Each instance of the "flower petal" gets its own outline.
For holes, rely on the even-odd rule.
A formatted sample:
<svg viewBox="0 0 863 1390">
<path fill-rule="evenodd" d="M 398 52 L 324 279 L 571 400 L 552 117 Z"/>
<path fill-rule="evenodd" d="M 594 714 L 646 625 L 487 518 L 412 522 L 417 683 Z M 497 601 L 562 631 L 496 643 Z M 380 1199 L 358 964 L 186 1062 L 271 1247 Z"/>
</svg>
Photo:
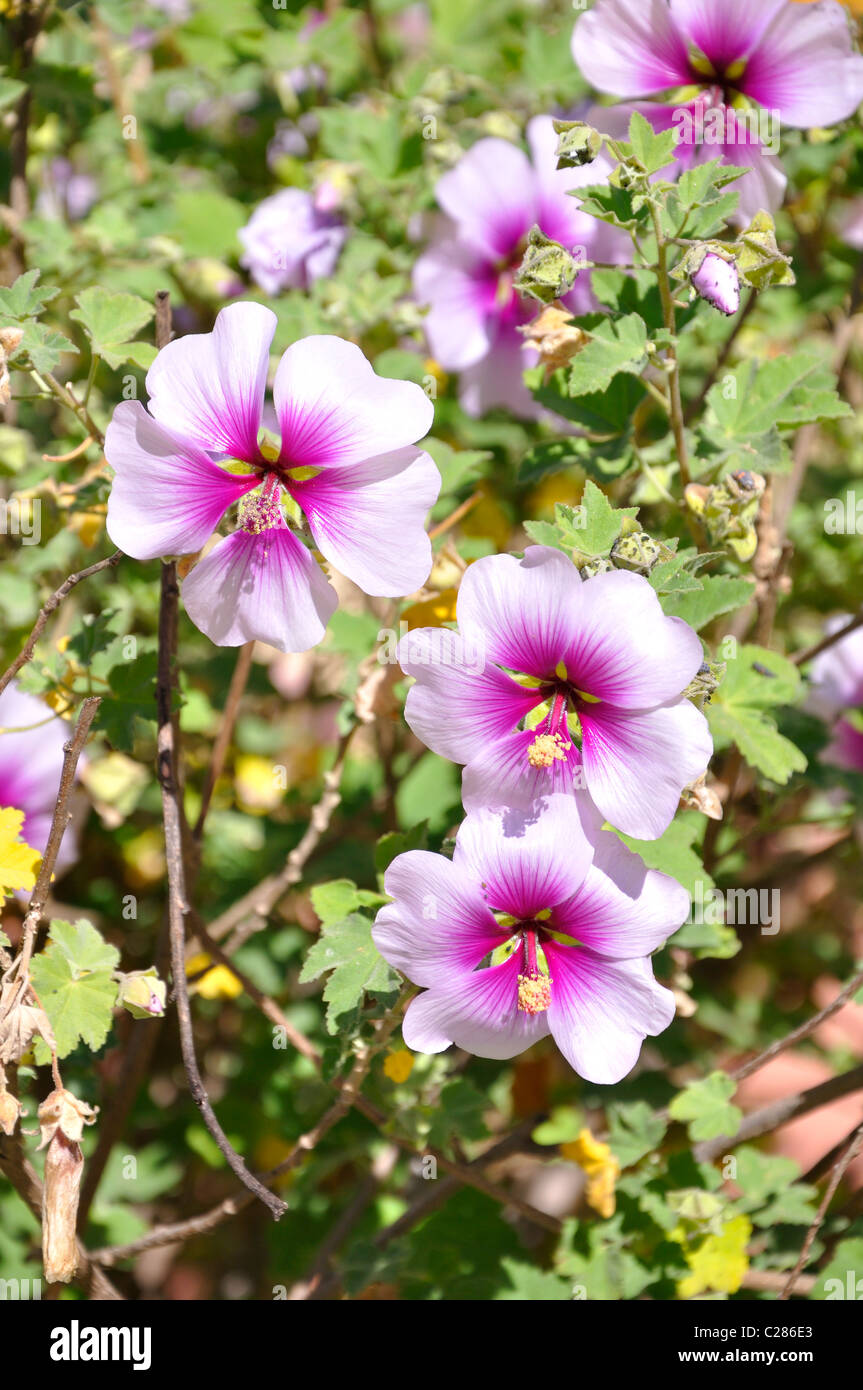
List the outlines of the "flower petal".
<svg viewBox="0 0 863 1390">
<path fill-rule="evenodd" d="M 670 876 L 647 868 L 638 855 L 627 849 L 615 835 L 604 831 L 595 836 L 594 859 L 575 895 L 554 912 L 550 925 L 582 942 L 598 955 L 622 959 L 650 955 L 683 923 L 690 909 L 690 898 L 685 888 Z"/>
<path fill-rule="evenodd" d="M 647 95 L 690 82 L 691 72 L 686 44 L 674 20 L 666 0 L 642 0 L 637 5 L 630 0 L 598 0 L 597 4 L 577 21 L 572 38 L 572 51 L 575 61 L 588 81 L 598 90 L 622 97 Z"/>
<path fill-rule="evenodd" d="M 249 462 L 258 461 L 258 432 L 260 427 L 269 358 L 269 349 L 277 322 L 274 312 L 262 305 L 242 301 L 219 311 L 212 333 L 186 336 L 169 344 L 159 352 L 146 377 L 150 413 L 174 434 L 208 452 L 225 454 Z"/>
<path fill-rule="evenodd" d="M 458 224 L 460 237 L 478 252 L 494 261 L 508 259 L 537 219 L 538 209 L 534 171 L 525 153 L 509 141 L 496 138 L 486 138 L 478 141 L 437 184 L 435 191 L 438 204 Z"/>
<path fill-rule="evenodd" d="M 672 18 L 679 30 L 709 59 L 715 70 L 720 71 L 750 57 L 757 50 L 774 19 L 781 13 L 785 24 L 792 22 L 787 6 L 787 0 L 760 0 L 756 6 L 749 0 L 669 0 Z"/>
<path fill-rule="evenodd" d="M 852 116 L 863 99 L 863 56 L 853 51 L 847 13 L 837 3 L 770 5 L 771 20 L 749 60 L 740 85 L 744 92 L 769 109 L 779 110 L 783 123 L 794 126 L 827 126 Z"/>
<path fill-rule="evenodd" d="M 575 636 L 562 653 L 570 679 L 579 689 L 622 708 L 644 709 L 678 697 L 695 675 L 703 660 L 703 648 L 695 631 L 682 620 L 664 615 L 656 592 L 642 575 L 616 570 L 593 577 L 580 586 Z"/>
<path fill-rule="evenodd" d="M 712 753 L 712 740 L 706 719 L 688 699 L 682 699 L 648 711 L 629 711 L 601 703 L 580 712 L 583 735 L 582 754 L 586 784 L 591 798 L 612 825 L 627 834 L 646 840 L 659 838 L 673 819 L 682 789 L 703 773 Z"/>
<path fill-rule="evenodd" d="M 282 437 L 281 460 L 285 467 L 321 467 L 354 465 L 399 451 L 421 439 L 431 428 L 434 412 L 432 402 L 417 384 L 378 376 L 360 349 L 353 343 L 331 335 L 311 335 L 292 344 L 282 356 L 274 383 L 274 400 Z"/>
<path fill-rule="evenodd" d="M 368 594 L 376 596 L 403 596 L 420 588 L 429 575 L 432 562 L 431 544 L 425 529 L 425 518 L 440 492 L 441 474 L 428 454 L 409 447 L 350 466 L 325 469 L 310 481 L 290 485 L 289 491 L 303 509 L 316 544 L 330 562 Z"/>
<path fill-rule="evenodd" d="M 547 767 L 533 767 L 529 760 L 528 751 L 536 736 L 535 731 L 524 730 L 511 733 L 486 746 L 465 766 L 462 785 L 462 799 L 466 810 L 470 811 L 484 806 L 529 809 L 538 798 L 559 794 L 580 796 L 580 801 L 585 801 L 583 772 L 579 750 L 571 742 L 562 750 L 566 756 L 555 760 Z"/>
<path fill-rule="evenodd" d="M 673 993 L 656 983 L 649 958 L 610 961 L 585 948 L 571 948 L 550 942 L 543 945 L 552 979 L 551 1004 L 547 1014 L 551 1034 L 567 1061 L 580 1076 L 596 1084 L 615 1084 L 629 1073 L 637 1061 L 644 1037 L 664 1031 L 675 1015 Z"/>
<path fill-rule="evenodd" d="M 108 504 L 107 531 L 117 547 L 136 559 L 145 560 L 163 556 L 194 553 L 204 545 L 228 507 L 260 483 L 256 475 L 234 476 L 213 462 L 193 444 L 180 442 L 149 415 L 141 403 L 131 401 L 118 404 L 106 434 L 105 455 L 115 472 Z"/>
<path fill-rule="evenodd" d="M 488 350 L 494 333 L 489 322 L 495 307 L 496 274 L 487 260 L 459 241 L 449 237 L 432 245 L 416 262 L 413 275 L 414 296 L 421 304 L 430 306 L 423 323 L 430 350 L 436 360 L 447 370 L 458 370 L 477 362 Z"/>
<path fill-rule="evenodd" d="M 485 899 L 494 910 L 510 914 L 520 920 L 529 920 L 541 912 L 569 900 L 579 891 L 593 858 L 593 846 L 584 829 L 573 797 L 558 794 L 539 801 L 529 811 L 477 809 L 468 814 L 458 831 L 453 863 L 483 885 Z"/>
<path fill-rule="evenodd" d="M 420 851 L 410 851 L 396 856 L 385 873 L 385 890 L 395 901 L 379 910 L 372 933 L 376 946 L 385 959 L 415 984 L 431 987 L 470 975 L 488 953 L 501 945 L 508 935 L 499 928 L 468 868 L 453 863 L 443 855 Z"/>
<path fill-rule="evenodd" d="M 549 1026 L 546 1013 L 531 1015 L 517 1009 L 518 977 L 521 966 L 521 955 L 517 952 L 502 964 L 475 971 L 455 988 L 435 988 L 427 991 L 411 1002 L 404 1018 L 403 1035 L 406 1045 L 413 1050 L 428 1053 L 441 1052 L 452 1042 L 477 1056 L 503 1060 L 519 1054 L 548 1033 Z"/>
<path fill-rule="evenodd" d="M 475 644 L 483 639 L 489 659 L 513 670 L 548 679 L 569 648 L 577 623 L 582 583 L 577 568 L 563 552 L 544 546 L 528 547 L 521 561 L 507 554 L 481 558 L 468 568 L 460 587 L 457 604 L 459 627 L 467 640 Z"/>
<path fill-rule="evenodd" d="M 524 688 L 487 660 L 482 646 L 475 647 L 460 634 L 444 627 L 412 630 L 400 642 L 397 655 L 402 669 L 417 680 L 407 695 L 405 716 L 410 728 L 432 750 L 456 762 L 468 762 L 480 749 L 511 731 L 537 702 L 537 691 Z"/>
<path fill-rule="evenodd" d="M 190 620 L 218 646 L 237 646 L 254 639 L 265 642 L 284 652 L 304 652 L 321 640 L 328 622 L 337 605 L 337 596 L 311 554 L 288 528 L 272 528 L 255 535 L 240 529 L 218 544 L 195 567 L 182 585 L 183 600 Z"/>
</svg>

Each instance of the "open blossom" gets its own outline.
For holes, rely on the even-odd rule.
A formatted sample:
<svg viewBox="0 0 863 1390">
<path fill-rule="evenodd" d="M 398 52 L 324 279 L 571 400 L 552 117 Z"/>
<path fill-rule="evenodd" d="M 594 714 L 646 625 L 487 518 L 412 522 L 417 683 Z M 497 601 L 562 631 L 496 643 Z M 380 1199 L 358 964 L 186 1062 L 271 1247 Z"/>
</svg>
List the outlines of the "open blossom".
<svg viewBox="0 0 863 1390">
<path fill-rule="evenodd" d="M 423 521 L 440 488 L 440 474 L 428 455 L 411 445 L 430 429 L 434 409 L 423 391 L 412 383 L 380 378 L 357 346 L 334 336 L 310 336 L 292 344 L 281 358 L 274 381 L 274 405 L 281 435 L 280 444 L 259 440 L 269 357 L 277 317 L 266 307 L 244 301 L 221 310 L 212 333 L 181 338 L 161 350 L 148 373 L 149 413 L 140 402 L 126 401 L 116 408 L 106 438 L 106 457 L 115 471 L 106 524 L 114 544 L 141 560 L 200 551 L 232 503 L 239 503 L 237 529 L 202 558 L 183 583 L 183 600 L 191 620 L 218 645 L 233 646 L 258 638 L 284 651 L 304 651 L 319 641 L 338 600 L 315 557 L 286 521 L 281 499 L 285 494 L 293 516 L 304 514 L 314 542 L 325 558 L 369 595 L 398 596 L 413 592 L 425 581 L 431 566 L 431 549 Z"/>
<path fill-rule="evenodd" d="M 781 204 L 786 180 L 775 154 L 779 130 L 768 128 L 767 113 L 775 113 L 780 124 L 802 128 L 831 125 L 852 115 L 863 98 L 863 58 L 853 51 L 847 12 L 834 0 L 808 5 L 774 0 L 601 0 L 575 24 L 572 53 L 585 78 L 600 91 L 622 98 L 661 98 L 636 107 L 660 130 L 678 127 L 682 138 L 677 153 L 679 167 L 719 157 L 736 166 L 750 166 L 750 173 L 734 186 L 741 194 L 740 215 L 748 220 L 761 208 L 774 209 Z M 631 106 L 624 112 L 595 109 L 589 119 L 611 135 L 625 136 Z"/>
<path fill-rule="evenodd" d="M 536 117 L 527 126 L 531 158 L 513 144 L 500 138 L 481 138 L 436 185 L 436 198 L 448 221 L 415 266 L 414 292 L 418 301 L 431 307 L 424 323 L 431 352 L 444 369 L 460 372 L 461 404 L 475 416 L 498 404 L 526 417 L 536 413 L 536 407 L 522 380 L 522 371 L 537 359 L 526 350 L 517 328 L 534 318 L 537 305 L 520 297 L 513 284 L 531 227 L 537 224 L 543 233 L 583 259 L 622 260 L 626 257 L 619 234 L 581 212 L 576 198 L 569 196 L 567 190 L 604 180 L 610 166 L 601 160 L 580 169 L 556 170 L 556 138 L 551 117 Z M 562 302 L 576 314 L 595 307 L 588 272 L 583 272 Z"/>
<path fill-rule="evenodd" d="M 632 572 L 612 571 L 583 581 L 573 563 L 556 548 L 530 546 L 521 560 L 504 555 L 480 559 L 467 569 L 457 599 L 458 634 L 434 628 L 411 631 L 399 643 L 399 662 L 417 682 L 408 693 L 405 715 L 412 730 L 435 752 L 466 765 L 463 780 L 464 806 L 529 806 L 537 796 L 586 788 L 593 803 L 613 826 L 642 840 L 660 837 L 674 816 L 681 790 L 704 772 L 713 746 L 705 716 L 681 694 L 702 664 L 702 646 L 695 632 L 681 619 L 666 617 L 649 582 Z"/>
<path fill-rule="evenodd" d="M 258 205 L 248 224 L 237 233 L 245 249 L 240 263 L 248 270 L 254 280 L 267 294 L 274 295 L 286 288 L 309 289 L 313 282 L 333 272 L 348 233 L 347 228 L 332 209 L 329 189 L 325 186 L 315 194 L 296 188 L 286 188 Z"/>
<path fill-rule="evenodd" d="M 863 772 L 863 628 L 858 628 L 814 659 L 811 670 L 812 689 L 808 704 L 811 710 L 832 724 L 832 740 L 820 755 L 823 761 L 854 771 Z M 850 621 L 849 614 L 831 618 L 825 627 L 828 635 L 838 631 Z"/>
<path fill-rule="evenodd" d="M 0 695 L 0 808 L 14 808 L 25 813 L 20 836 L 26 844 L 42 853 L 46 846 L 58 793 L 64 757 L 64 745 L 70 734 L 69 726 L 39 699 L 21 690 L 12 682 Z M 69 826 L 63 836 L 54 872 L 62 872 L 76 861 L 77 849 L 73 825 Z"/>
<path fill-rule="evenodd" d="M 374 943 L 387 961 L 425 991 L 409 1004 L 402 1029 L 406 1044 L 414 1050 L 435 1054 L 453 1043 L 479 1056 L 506 1060 L 550 1033 L 572 1068 L 593 1083 L 615 1084 L 633 1068 L 645 1036 L 657 1034 L 669 1025 L 675 1012 L 673 995 L 655 982 L 649 957 L 685 919 L 690 904 L 686 890 L 666 875 L 649 870 L 608 831 L 585 832 L 572 798 L 553 794 L 529 812 L 479 810 L 471 812 L 459 828 L 453 859 L 418 850 L 399 855 L 386 871 L 385 888 L 394 901 L 379 911 L 373 931 Z"/>
</svg>

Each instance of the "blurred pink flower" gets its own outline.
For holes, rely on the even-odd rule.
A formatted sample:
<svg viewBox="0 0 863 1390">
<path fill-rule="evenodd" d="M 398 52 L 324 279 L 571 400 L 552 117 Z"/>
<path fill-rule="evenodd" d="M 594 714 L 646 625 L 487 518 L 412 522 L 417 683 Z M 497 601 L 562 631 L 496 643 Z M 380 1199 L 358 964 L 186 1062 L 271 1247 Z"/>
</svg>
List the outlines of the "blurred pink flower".
<svg viewBox="0 0 863 1390">
<path fill-rule="evenodd" d="M 460 398 L 465 410 L 476 416 L 499 404 L 527 418 L 539 412 L 522 379 L 522 371 L 536 361 L 536 355 L 526 351 L 517 328 L 536 316 L 537 303 L 519 296 L 512 283 L 523 256 L 526 237 L 533 225 L 583 259 L 622 261 L 627 256 L 619 233 L 583 213 L 568 190 L 604 180 L 610 167 L 603 157 L 585 168 L 556 171 L 556 138 L 551 117 L 534 117 L 527 129 L 530 157 L 506 139 L 480 139 L 436 185 L 437 202 L 448 217 L 428 248 L 418 259 L 414 273 L 414 297 L 430 308 L 424 323 L 432 356 L 447 370 L 460 372 Z M 562 302 L 576 314 L 595 308 L 588 272 L 583 272 Z"/>
</svg>

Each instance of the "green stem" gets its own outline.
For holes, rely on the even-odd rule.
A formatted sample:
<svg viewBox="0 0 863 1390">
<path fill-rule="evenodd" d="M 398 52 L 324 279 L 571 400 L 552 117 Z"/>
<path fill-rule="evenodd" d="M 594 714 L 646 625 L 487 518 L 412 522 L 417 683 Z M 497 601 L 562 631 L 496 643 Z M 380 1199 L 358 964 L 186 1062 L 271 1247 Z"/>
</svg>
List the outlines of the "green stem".
<svg viewBox="0 0 863 1390">
<path fill-rule="evenodd" d="M 677 356 L 675 310 L 668 269 L 668 244 L 663 236 L 659 215 L 655 205 L 649 204 L 657 245 L 657 273 L 664 323 L 672 341 L 667 349 L 669 392 L 669 410 L 681 481 L 684 489 L 691 481 L 680 387 L 679 361 Z"/>
</svg>

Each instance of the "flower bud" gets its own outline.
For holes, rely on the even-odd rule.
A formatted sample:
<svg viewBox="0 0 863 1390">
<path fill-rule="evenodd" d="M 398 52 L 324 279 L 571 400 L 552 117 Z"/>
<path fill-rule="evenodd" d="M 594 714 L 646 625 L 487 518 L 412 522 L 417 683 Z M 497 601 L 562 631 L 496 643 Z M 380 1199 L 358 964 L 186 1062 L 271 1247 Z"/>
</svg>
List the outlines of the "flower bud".
<svg viewBox="0 0 863 1390">
<path fill-rule="evenodd" d="M 533 226 L 528 236 L 527 247 L 520 267 L 514 279 L 514 286 L 521 294 L 530 296 L 542 303 L 549 304 L 560 298 L 572 288 L 577 274 L 577 266 L 573 257 L 563 246 L 544 235 L 538 226 Z"/>
<path fill-rule="evenodd" d="M 558 161 L 556 166 L 558 170 L 591 164 L 601 151 L 603 138 L 598 131 L 584 122 L 559 120 L 555 119 L 553 123 L 554 132 L 558 135 L 557 152 Z"/>
<path fill-rule="evenodd" d="M 726 259 L 714 252 L 708 252 L 704 257 L 699 267 L 691 275 L 691 284 L 701 298 L 723 313 L 729 316 L 737 312 L 740 304 L 740 284 L 737 268 L 733 260 Z"/>
<path fill-rule="evenodd" d="M 145 971 L 135 971 L 117 975 L 118 985 L 117 1004 L 124 1006 L 135 1018 L 147 1018 L 163 1016 L 165 1010 L 166 992 L 166 983 L 159 978 L 155 967 L 151 967 Z"/>
<path fill-rule="evenodd" d="M 611 557 L 617 567 L 626 569 L 639 573 L 648 573 L 662 556 L 662 545 L 644 532 L 639 531 L 620 536 L 613 546 L 611 552 Z"/>
</svg>

